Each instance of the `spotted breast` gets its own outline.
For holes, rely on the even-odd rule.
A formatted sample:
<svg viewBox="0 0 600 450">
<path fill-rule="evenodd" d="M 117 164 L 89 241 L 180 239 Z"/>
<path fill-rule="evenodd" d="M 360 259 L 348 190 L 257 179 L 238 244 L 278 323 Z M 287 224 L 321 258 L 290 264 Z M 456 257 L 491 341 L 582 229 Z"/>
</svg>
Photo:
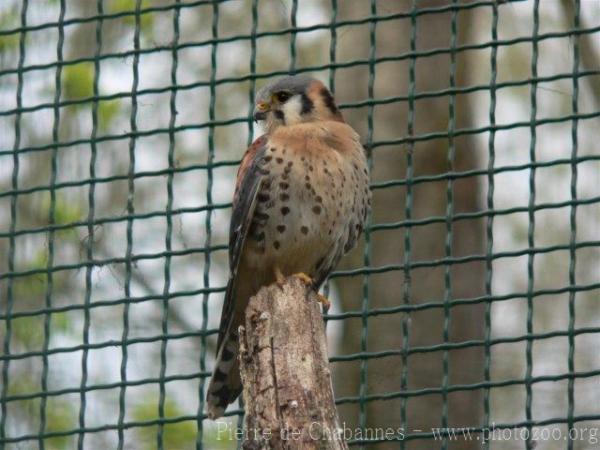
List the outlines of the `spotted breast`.
<svg viewBox="0 0 600 450">
<path fill-rule="evenodd" d="M 342 122 L 323 122 L 317 127 L 300 124 L 285 128 L 285 137 L 276 131 L 266 143 L 260 164 L 264 178 L 257 194 L 257 205 L 247 244 L 244 265 L 263 273 L 267 279 L 276 267 L 284 276 L 302 272 L 313 278 L 316 289 L 320 285 L 345 252 L 353 247 L 364 226 L 370 201 L 366 158 L 358 136 L 350 127 Z"/>
</svg>

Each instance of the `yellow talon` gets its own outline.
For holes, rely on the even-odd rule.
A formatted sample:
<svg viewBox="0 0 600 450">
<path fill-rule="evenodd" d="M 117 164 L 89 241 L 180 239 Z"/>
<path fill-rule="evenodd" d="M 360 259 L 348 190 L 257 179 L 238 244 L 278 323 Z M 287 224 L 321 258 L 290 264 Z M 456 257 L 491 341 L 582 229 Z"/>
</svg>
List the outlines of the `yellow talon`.
<svg viewBox="0 0 600 450">
<path fill-rule="evenodd" d="M 313 281 L 311 277 L 302 272 L 300 272 L 293 275 L 305 284 L 312 287 L 313 283 Z"/>
<path fill-rule="evenodd" d="M 279 268 L 277 267 L 275 267 L 274 272 L 277 286 L 278 285 L 280 289 L 283 289 L 283 285 L 285 284 L 285 280 L 286 280 L 283 274 Z"/>
<path fill-rule="evenodd" d="M 326 314 L 329 310 L 331 306 L 331 302 L 329 301 L 327 297 L 326 297 L 321 294 L 317 294 L 318 299 L 319 303 L 321 303 L 323 308 L 323 312 Z"/>
</svg>

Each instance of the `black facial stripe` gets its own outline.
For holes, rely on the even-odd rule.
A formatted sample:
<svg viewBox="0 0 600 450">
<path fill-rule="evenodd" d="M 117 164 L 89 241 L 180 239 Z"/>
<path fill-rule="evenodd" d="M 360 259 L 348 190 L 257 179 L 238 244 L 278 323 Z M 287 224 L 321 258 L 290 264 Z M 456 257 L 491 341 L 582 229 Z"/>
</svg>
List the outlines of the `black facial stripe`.
<svg viewBox="0 0 600 450">
<path fill-rule="evenodd" d="M 276 118 L 280 120 L 285 124 L 285 116 L 283 112 L 284 111 L 279 110 L 275 110 L 273 111 Z"/>
<path fill-rule="evenodd" d="M 322 96 L 325 106 L 334 114 L 338 114 L 339 112 L 333 97 L 327 88 L 323 87 L 320 92 L 321 97 Z"/>
<path fill-rule="evenodd" d="M 304 93 L 301 96 L 302 105 L 301 114 L 306 114 L 310 113 L 313 109 L 314 105 L 311 99 Z"/>
</svg>

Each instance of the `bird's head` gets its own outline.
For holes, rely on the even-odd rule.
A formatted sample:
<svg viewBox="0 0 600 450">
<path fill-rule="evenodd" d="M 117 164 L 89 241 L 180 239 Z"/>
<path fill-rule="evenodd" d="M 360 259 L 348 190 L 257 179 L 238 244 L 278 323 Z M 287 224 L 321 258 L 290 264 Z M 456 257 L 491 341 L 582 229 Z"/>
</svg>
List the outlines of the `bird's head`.
<svg viewBox="0 0 600 450">
<path fill-rule="evenodd" d="M 254 115 L 255 121 L 264 121 L 265 130 L 270 133 L 280 126 L 288 126 L 307 122 L 328 120 L 343 121 L 342 116 L 336 105 L 332 95 L 325 85 L 318 80 L 304 75 L 295 75 L 281 78 L 263 87 L 257 94 Z"/>
</svg>

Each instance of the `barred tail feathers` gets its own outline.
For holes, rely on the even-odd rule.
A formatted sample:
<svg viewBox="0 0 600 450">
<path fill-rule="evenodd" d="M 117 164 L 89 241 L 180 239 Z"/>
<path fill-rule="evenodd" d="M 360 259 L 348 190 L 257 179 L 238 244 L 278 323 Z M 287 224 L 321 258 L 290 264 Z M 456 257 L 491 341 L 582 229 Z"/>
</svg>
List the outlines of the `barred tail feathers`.
<svg viewBox="0 0 600 450">
<path fill-rule="evenodd" d="M 238 356 L 239 348 L 237 333 L 230 333 L 224 341 L 218 355 L 214 371 L 209 383 L 207 394 L 207 407 L 209 419 L 217 419 L 223 415 L 227 406 L 235 401 L 242 391 L 242 386 L 240 377 Z"/>
</svg>

